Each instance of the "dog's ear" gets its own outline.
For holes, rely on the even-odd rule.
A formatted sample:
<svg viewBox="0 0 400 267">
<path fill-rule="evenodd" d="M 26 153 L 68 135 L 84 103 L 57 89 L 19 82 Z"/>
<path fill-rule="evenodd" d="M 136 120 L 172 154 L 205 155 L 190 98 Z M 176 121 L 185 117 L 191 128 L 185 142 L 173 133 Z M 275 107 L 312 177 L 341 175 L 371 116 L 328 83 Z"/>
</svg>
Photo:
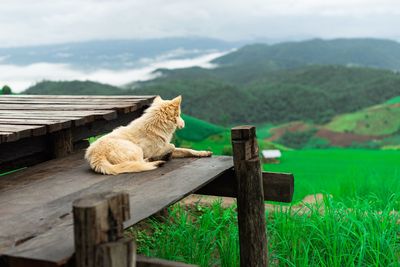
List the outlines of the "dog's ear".
<svg viewBox="0 0 400 267">
<path fill-rule="evenodd" d="M 162 101 L 162 98 L 158 95 L 154 98 L 153 103 L 158 103 Z"/>
<path fill-rule="evenodd" d="M 177 98 L 172 99 L 172 103 L 176 105 L 180 105 L 182 101 L 182 96 L 180 95 L 176 97 Z"/>
</svg>

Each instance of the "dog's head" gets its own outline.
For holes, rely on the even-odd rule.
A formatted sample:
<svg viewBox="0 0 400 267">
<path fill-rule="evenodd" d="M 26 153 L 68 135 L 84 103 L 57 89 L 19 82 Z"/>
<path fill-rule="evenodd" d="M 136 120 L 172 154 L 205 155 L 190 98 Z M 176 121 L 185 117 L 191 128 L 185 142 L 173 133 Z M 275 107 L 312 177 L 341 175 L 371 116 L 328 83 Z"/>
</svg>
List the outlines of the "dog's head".
<svg viewBox="0 0 400 267">
<path fill-rule="evenodd" d="M 159 96 L 157 96 L 154 100 L 152 106 L 154 108 L 162 115 L 163 119 L 167 120 L 172 123 L 179 129 L 180 129 L 184 128 L 185 124 L 185 123 L 181 116 L 181 106 L 182 98 L 183 97 L 179 96 L 171 100 L 164 100 Z"/>
</svg>

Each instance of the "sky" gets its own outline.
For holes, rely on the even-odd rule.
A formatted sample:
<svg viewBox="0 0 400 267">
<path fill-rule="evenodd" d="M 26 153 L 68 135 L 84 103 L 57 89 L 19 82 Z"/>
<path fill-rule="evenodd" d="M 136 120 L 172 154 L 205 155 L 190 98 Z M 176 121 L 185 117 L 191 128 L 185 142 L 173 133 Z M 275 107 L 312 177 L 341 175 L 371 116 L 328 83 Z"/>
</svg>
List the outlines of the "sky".
<svg viewBox="0 0 400 267">
<path fill-rule="evenodd" d="M 182 36 L 196 36 L 217 38 L 231 41 L 254 40 L 284 40 L 303 39 L 315 37 L 329 38 L 342 37 L 374 37 L 400 40 L 400 0 L 248 0 L 242 1 L 226 0 L 85 0 L 0 0 L 0 47 L 33 45 L 83 41 L 101 39 L 143 39 Z"/>
</svg>

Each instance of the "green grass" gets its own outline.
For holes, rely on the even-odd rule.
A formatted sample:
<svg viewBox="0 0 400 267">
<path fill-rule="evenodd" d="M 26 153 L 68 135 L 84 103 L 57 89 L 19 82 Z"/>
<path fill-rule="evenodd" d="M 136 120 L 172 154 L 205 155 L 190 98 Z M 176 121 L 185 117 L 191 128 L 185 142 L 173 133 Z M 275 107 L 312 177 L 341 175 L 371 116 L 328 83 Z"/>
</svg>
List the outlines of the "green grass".
<svg viewBox="0 0 400 267">
<path fill-rule="evenodd" d="M 325 212 L 321 215 L 316 209 L 310 214 L 296 215 L 290 214 L 290 210 L 272 212 L 266 215 L 268 223 L 267 228 L 269 248 L 269 259 L 271 266 L 398 266 L 395 262 L 399 262 L 400 248 L 398 237 L 400 226 L 397 222 L 399 215 L 390 215 L 391 210 L 397 205 L 399 199 L 391 198 L 381 212 L 374 211 L 368 201 L 357 200 L 351 207 L 327 198 L 325 205 Z M 171 207 L 169 218 L 160 221 L 155 219 L 148 221 L 147 231 L 134 228 L 129 231 L 137 237 L 138 247 L 138 252 L 148 255 L 205 266 L 238 266 L 239 259 L 238 240 L 237 215 L 234 207 L 223 209 L 217 201 L 209 207 L 199 207 L 187 210 L 177 205 Z"/>
<path fill-rule="evenodd" d="M 182 114 L 182 118 L 184 119 L 185 123 L 185 128 L 176 132 L 177 137 L 187 140 L 192 141 L 200 141 L 212 135 L 213 135 L 226 131 L 226 129 L 220 126 L 215 125 L 195 118 L 187 115 Z"/>
<path fill-rule="evenodd" d="M 332 149 L 330 150 L 312 150 L 284 151 L 280 164 L 264 164 L 264 170 L 291 172 L 295 174 L 295 192 L 293 204 L 297 202 L 307 195 L 322 192 L 331 194 L 332 198 L 325 198 L 325 212 L 321 214 L 316 209 L 310 214 L 294 215 L 287 211 L 278 211 L 267 213 L 270 266 L 399 266 L 400 258 L 400 225 L 396 222 L 400 219 L 397 213 L 391 214 L 393 210 L 400 211 L 400 151 L 383 151 Z M 148 227 L 130 229 L 138 238 L 139 252 L 147 255 L 207 266 L 238 266 L 238 232 L 235 206 L 224 210 L 219 203 L 215 203 L 210 207 L 199 206 L 188 209 L 176 205 L 171 208 L 170 217 L 161 221 L 154 219 L 147 221 Z"/>
<path fill-rule="evenodd" d="M 400 125 L 400 107 L 394 107 L 387 104 L 373 107 L 361 111 L 348 114 L 341 115 L 336 117 L 329 123 L 326 126 L 327 129 L 338 132 L 348 132 L 356 134 L 365 135 L 373 135 L 377 136 L 382 135 L 387 135 L 396 133 L 399 129 Z"/>
<path fill-rule="evenodd" d="M 279 164 L 264 164 L 264 170 L 273 171 L 290 172 L 295 174 L 295 189 L 294 200 L 301 200 L 305 195 L 323 192 L 331 194 L 336 198 L 343 200 L 349 197 L 360 196 L 366 196 L 372 193 L 383 197 L 396 192 L 400 189 L 400 151 L 361 150 L 339 149 L 330 149 L 326 150 L 307 150 L 283 151 L 283 155 Z"/>
<path fill-rule="evenodd" d="M 392 98 L 387 101 L 386 100 L 386 104 L 395 104 L 400 103 L 400 96 L 399 96 Z"/>
</svg>

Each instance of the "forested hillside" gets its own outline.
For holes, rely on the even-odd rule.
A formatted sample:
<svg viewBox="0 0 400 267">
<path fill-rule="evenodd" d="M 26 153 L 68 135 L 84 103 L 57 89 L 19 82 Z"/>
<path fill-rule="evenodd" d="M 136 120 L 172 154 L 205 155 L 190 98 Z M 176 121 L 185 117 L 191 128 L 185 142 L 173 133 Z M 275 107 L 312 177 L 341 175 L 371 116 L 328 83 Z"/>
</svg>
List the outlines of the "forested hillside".
<svg viewBox="0 0 400 267">
<path fill-rule="evenodd" d="M 204 71 L 200 70 L 197 77 L 193 74 L 196 70 L 169 71 L 166 76 L 144 84 L 133 92 L 140 94 L 159 94 L 167 98 L 180 94 L 184 96 L 183 109 L 187 114 L 215 123 L 222 124 L 249 123 L 281 123 L 296 120 L 308 120 L 319 123 L 325 122 L 338 114 L 351 112 L 383 102 L 400 94 L 400 74 L 389 71 L 355 67 L 335 66 L 311 66 L 296 69 L 267 72 L 248 82 L 240 84 L 231 83 L 218 76 L 200 75 Z"/>
<path fill-rule="evenodd" d="M 400 67 L 400 44 L 392 41 L 368 39 L 339 39 L 330 41 L 314 40 L 273 45 L 254 45 L 245 47 L 215 60 L 220 66 L 213 69 L 191 68 L 172 70 L 160 69 L 161 77 L 145 82 L 133 84 L 124 89 L 92 82 L 41 82 L 25 92 L 33 94 L 158 94 L 166 98 L 183 95 L 183 113 L 217 124 L 228 125 L 243 123 L 271 123 L 278 124 L 298 120 L 321 124 L 327 122 L 337 115 L 357 111 L 381 103 L 400 94 L 400 75 L 398 71 L 381 69 Z M 370 67 L 361 67 L 353 65 L 365 65 Z"/>
<path fill-rule="evenodd" d="M 378 39 L 338 39 L 330 40 L 315 39 L 306 41 L 281 43 L 273 45 L 261 44 L 255 44 L 246 46 L 239 50 L 214 60 L 214 62 L 223 65 L 262 64 L 267 64 L 272 67 L 277 68 L 293 68 L 306 65 L 318 64 L 349 65 L 356 65 L 370 67 L 400 70 L 400 43 L 394 41 Z"/>
</svg>

